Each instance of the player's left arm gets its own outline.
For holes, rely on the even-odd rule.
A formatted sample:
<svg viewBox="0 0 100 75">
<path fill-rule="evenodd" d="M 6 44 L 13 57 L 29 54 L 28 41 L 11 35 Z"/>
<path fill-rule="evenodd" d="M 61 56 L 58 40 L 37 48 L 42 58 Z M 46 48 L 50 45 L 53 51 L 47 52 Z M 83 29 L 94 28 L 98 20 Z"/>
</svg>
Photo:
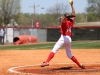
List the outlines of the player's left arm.
<svg viewBox="0 0 100 75">
<path fill-rule="evenodd" d="M 75 8 L 74 7 L 73 2 L 70 3 L 72 11 L 72 15 L 76 16 Z"/>
<path fill-rule="evenodd" d="M 76 14 L 75 9 L 73 3 L 73 1 L 71 2 L 70 3 L 72 11 L 71 16 L 73 17 L 71 18 L 74 22 Z"/>
</svg>

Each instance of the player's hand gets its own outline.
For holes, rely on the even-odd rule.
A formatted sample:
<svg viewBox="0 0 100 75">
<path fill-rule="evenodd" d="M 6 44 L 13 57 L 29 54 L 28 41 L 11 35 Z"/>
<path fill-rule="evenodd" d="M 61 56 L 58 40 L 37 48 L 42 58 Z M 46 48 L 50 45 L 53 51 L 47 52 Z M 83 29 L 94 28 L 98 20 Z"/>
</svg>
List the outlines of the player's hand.
<svg viewBox="0 0 100 75">
<path fill-rule="evenodd" d="M 73 5 L 73 0 L 71 0 L 69 1 L 70 5 Z"/>
</svg>

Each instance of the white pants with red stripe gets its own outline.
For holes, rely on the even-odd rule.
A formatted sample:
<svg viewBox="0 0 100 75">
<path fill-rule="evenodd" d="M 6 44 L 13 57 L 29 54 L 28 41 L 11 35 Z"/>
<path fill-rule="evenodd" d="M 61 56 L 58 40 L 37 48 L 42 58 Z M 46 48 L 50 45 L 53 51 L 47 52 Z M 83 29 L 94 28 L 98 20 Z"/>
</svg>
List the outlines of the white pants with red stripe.
<svg viewBox="0 0 100 75">
<path fill-rule="evenodd" d="M 73 56 L 71 50 L 71 43 L 72 41 L 70 36 L 66 36 L 62 35 L 61 36 L 54 46 L 51 52 L 57 53 L 60 48 L 64 45 L 66 49 L 66 53 L 68 57 L 68 58 L 72 58 Z"/>
</svg>

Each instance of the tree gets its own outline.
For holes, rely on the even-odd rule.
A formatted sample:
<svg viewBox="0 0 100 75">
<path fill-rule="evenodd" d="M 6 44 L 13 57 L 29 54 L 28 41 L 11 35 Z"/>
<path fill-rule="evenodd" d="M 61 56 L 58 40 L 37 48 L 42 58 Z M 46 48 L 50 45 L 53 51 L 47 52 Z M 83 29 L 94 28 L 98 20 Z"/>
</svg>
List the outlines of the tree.
<svg viewBox="0 0 100 75">
<path fill-rule="evenodd" d="M 3 17 L 0 12 L 0 24 L 1 26 L 3 21 Z"/>
<path fill-rule="evenodd" d="M 94 21 L 99 19 L 100 21 L 100 0 L 87 0 L 88 4 L 88 7 L 86 9 L 88 16 L 91 16 L 92 20 L 91 18 L 91 21 Z M 93 16 L 93 17 L 92 18 L 92 16 Z M 96 19 L 93 19 L 94 18 Z M 90 21 L 90 20 L 89 19 L 89 21 Z"/>
<path fill-rule="evenodd" d="M 87 22 L 87 18 L 86 20 L 87 15 L 84 13 L 77 13 L 76 15 L 75 22 L 78 23 L 83 22 Z"/>
<path fill-rule="evenodd" d="M 48 16 L 49 20 L 48 19 L 49 23 L 48 21 L 49 25 L 53 26 L 57 25 L 55 26 L 59 25 L 59 21 L 58 18 L 62 16 L 61 15 L 65 13 L 69 13 L 68 10 L 69 12 L 68 8 L 69 10 L 68 4 L 60 3 L 58 3 L 53 6 L 48 8 L 47 11 Z"/>
<path fill-rule="evenodd" d="M 6 26 L 7 25 L 13 17 L 14 20 L 14 16 L 16 16 L 20 11 L 20 1 L 22 0 L 0 0 L 0 11 L 3 18 L 3 22 Z"/>
<path fill-rule="evenodd" d="M 65 13 L 68 13 L 68 8 L 69 10 L 68 4 L 65 5 L 64 3 L 59 3 L 54 6 L 47 9 L 47 13 L 52 14 L 56 14 L 58 16 Z"/>
</svg>

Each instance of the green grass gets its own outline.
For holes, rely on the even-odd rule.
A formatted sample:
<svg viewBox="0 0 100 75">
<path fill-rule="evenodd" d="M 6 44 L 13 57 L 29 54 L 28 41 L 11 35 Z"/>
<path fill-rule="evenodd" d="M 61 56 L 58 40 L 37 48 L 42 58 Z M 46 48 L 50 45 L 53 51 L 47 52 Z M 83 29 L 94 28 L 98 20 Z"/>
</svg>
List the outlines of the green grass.
<svg viewBox="0 0 100 75">
<path fill-rule="evenodd" d="M 1 45 L 0 50 L 32 50 L 43 49 L 52 48 L 54 44 L 55 43 L 47 43 L 45 44 L 35 44 L 23 45 L 19 45 L 7 46 L 2 46 Z"/>
<path fill-rule="evenodd" d="M 43 44 L 36 44 L 24 45 L 20 45 L 6 46 L 0 46 L 0 50 L 32 50 L 45 49 L 52 49 L 55 43 L 45 43 Z M 100 41 L 73 41 L 72 44 L 72 49 L 99 49 L 100 47 Z M 64 48 L 63 46 L 62 48 Z"/>
<path fill-rule="evenodd" d="M 73 42 L 72 44 L 72 48 L 75 49 L 99 49 L 100 47 L 100 41 L 83 41 L 85 42 L 82 41 L 80 42 Z"/>
</svg>

